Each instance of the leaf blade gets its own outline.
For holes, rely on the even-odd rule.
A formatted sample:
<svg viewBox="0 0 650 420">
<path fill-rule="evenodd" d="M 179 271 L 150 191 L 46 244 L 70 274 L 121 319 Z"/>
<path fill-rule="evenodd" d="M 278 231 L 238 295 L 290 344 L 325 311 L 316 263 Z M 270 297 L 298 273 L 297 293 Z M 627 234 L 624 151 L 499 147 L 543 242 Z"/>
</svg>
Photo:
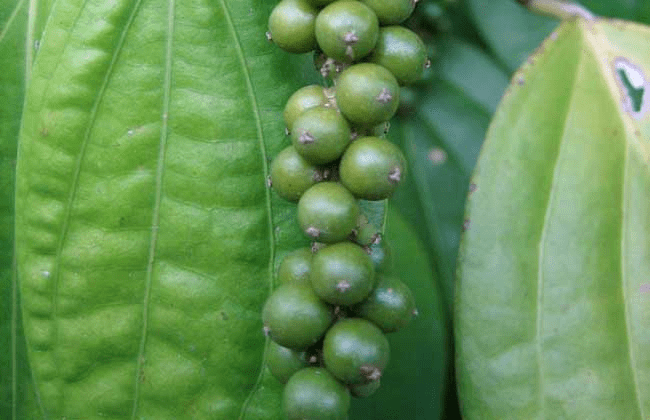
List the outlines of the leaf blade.
<svg viewBox="0 0 650 420">
<path fill-rule="evenodd" d="M 248 2 L 177 4 L 173 8 L 145 0 L 138 4 L 131 2 L 57 2 L 47 24 L 29 94 L 19 166 L 19 268 L 30 357 L 47 415 L 94 419 L 107 412 L 122 418 L 145 415 L 205 418 L 219 414 L 225 417 L 272 418 L 279 416 L 278 384 L 264 382 L 260 402 L 241 408 L 257 388 L 258 376 L 249 374 L 262 366 L 265 340 L 261 332 L 260 309 L 272 286 L 274 254 L 269 244 L 277 243 L 278 255 L 302 240 L 293 221 L 294 210 L 267 192 L 264 147 L 274 154 L 285 144 L 280 109 L 301 76 L 287 73 L 287 64 L 296 63 L 263 40 L 270 5 L 257 9 Z M 228 48 L 235 36 L 242 37 L 239 52 Z M 247 122 L 257 113 L 258 123 L 252 127 Z M 227 11 L 233 13 L 230 27 L 227 23 Z"/>
<path fill-rule="evenodd" d="M 649 226 L 646 215 L 625 203 L 628 182 L 648 183 L 648 166 L 629 176 L 628 158 L 647 162 L 647 153 L 633 154 L 638 135 L 630 127 L 647 131 L 647 118 L 636 124 L 621 104 L 621 89 L 616 85 L 614 61 L 618 54 L 636 61 L 640 60 L 631 49 L 616 49 L 603 34 L 619 25 L 599 21 L 564 24 L 530 61 L 513 79 L 525 82 L 511 86 L 494 120 L 474 178 L 479 188 L 469 199 L 470 228 L 463 240 L 459 270 L 456 342 L 458 353 L 459 386 L 466 418 L 577 418 L 611 416 L 623 418 L 644 418 L 649 398 L 647 380 L 650 364 L 633 356 L 643 354 L 646 344 L 637 334 L 649 324 L 639 313 L 647 310 L 649 302 L 638 295 L 642 277 L 628 277 L 622 269 L 627 258 L 621 250 L 621 238 L 630 235 L 643 250 L 647 247 L 636 240 Z M 622 24 L 618 29 L 640 44 L 647 30 Z M 633 215 L 640 220 L 633 234 L 623 215 Z M 648 261 L 640 258 L 634 270 L 647 271 Z M 487 389 L 485 383 L 500 382 L 499 388 Z M 629 280 L 637 294 L 625 293 Z M 640 192 L 642 201 L 648 192 Z"/>
</svg>

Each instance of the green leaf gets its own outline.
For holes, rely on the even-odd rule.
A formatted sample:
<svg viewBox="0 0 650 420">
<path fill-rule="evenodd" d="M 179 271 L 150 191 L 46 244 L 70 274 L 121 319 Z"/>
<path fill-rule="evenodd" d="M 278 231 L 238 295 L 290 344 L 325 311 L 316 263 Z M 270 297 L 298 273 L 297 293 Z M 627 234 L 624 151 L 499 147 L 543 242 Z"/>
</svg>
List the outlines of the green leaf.
<svg viewBox="0 0 650 420">
<path fill-rule="evenodd" d="M 647 92 L 650 85 L 650 28 L 622 21 L 579 20 L 563 24 L 516 75 L 491 125 L 473 180 L 477 188 L 468 201 L 469 226 L 464 236 L 459 264 L 455 333 L 459 390 L 464 419 L 647 419 L 650 414 L 650 176 L 650 98 Z M 639 103 L 634 95 L 641 87 L 645 91 Z"/>
<path fill-rule="evenodd" d="M 520 66 L 541 42 L 557 25 L 557 20 L 547 17 L 533 14 L 513 0 L 468 0 L 468 6 L 479 31 L 494 54 L 505 66 L 511 73 Z"/>
<path fill-rule="evenodd" d="M 39 414 L 29 418 L 119 419 L 277 419 L 281 417 L 279 394 L 282 386 L 264 370 L 264 342 L 260 310 L 273 285 L 275 266 L 284 253 L 306 243 L 295 222 L 295 204 L 285 203 L 266 186 L 270 158 L 287 145 L 281 114 L 285 101 L 304 78 L 304 57 L 294 58 L 265 41 L 267 19 L 273 4 L 250 0 L 182 1 L 58 0 L 49 14 L 28 90 L 18 155 L 16 205 L 16 243 L 18 272 L 29 361 L 34 377 Z"/>
<path fill-rule="evenodd" d="M 25 87 L 29 76 L 29 68 L 34 54 L 33 45 L 34 34 L 40 30 L 40 25 L 34 20 L 28 20 L 28 0 L 11 0 L 0 3 L 0 76 L 0 284 L 0 364 L 0 418 L 5 419 L 32 418 L 33 396 L 31 379 L 25 353 L 25 347 L 19 310 L 19 299 L 15 275 L 14 254 L 14 197 L 16 154 Z M 35 16 L 44 6 L 32 6 L 32 15 Z"/>
<path fill-rule="evenodd" d="M 408 172 L 404 185 L 398 189 L 395 198 L 396 205 L 413 225 L 422 227 L 418 232 L 422 240 L 427 244 L 441 284 L 447 308 L 451 312 L 456 261 L 463 221 L 464 208 L 470 175 L 475 163 L 491 116 L 508 81 L 507 76 L 487 55 L 471 45 L 454 38 L 440 40 L 435 71 L 439 76 L 424 93 L 424 97 L 414 114 L 395 121 L 390 136 L 400 145 L 408 160 Z"/>
<path fill-rule="evenodd" d="M 419 314 L 412 322 L 401 331 L 388 335 L 391 348 L 390 362 L 381 380 L 381 388 L 369 398 L 352 401 L 350 418 L 362 420 L 382 420 L 388 418 L 416 420 L 435 420 L 441 418 L 444 400 L 447 368 L 449 357 L 449 339 L 444 304 L 425 248 L 413 230 L 396 210 L 390 209 L 388 215 L 388 221 L 385 236 L 387 243 L 393 249 L 394 271 L 396 275 L 409 285 L 414 294 Z"/>
</svg>

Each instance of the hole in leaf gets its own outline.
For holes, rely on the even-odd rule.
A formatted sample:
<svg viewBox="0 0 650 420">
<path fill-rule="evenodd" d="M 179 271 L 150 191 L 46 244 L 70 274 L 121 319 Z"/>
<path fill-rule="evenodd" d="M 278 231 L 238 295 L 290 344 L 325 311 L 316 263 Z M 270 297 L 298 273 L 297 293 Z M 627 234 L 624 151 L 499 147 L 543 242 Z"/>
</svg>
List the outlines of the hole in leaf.
<svg viewBox="0 0 650 420">
<path fill-rule="evenodd" d="M 625 71 L 619 68 L 618 72 L 620 79 L 627 91 L 628 96 L 631 100 L 632 108 L 637 113 L 641 111 L 643 95 L 646 88 L 642 87 L 637 89 L 631 83 Z"/>
<path fill-rule="evenodd" d="M 644 104 L 644 100 L 646 93 L 647 82 L 642 71 L 624 58 L 618 57 L 615 63 L 615 67 L 616 73 L 624 91 L 627 101 L 628 112 L 639 118 L 648 104 Z"/>
</svg>

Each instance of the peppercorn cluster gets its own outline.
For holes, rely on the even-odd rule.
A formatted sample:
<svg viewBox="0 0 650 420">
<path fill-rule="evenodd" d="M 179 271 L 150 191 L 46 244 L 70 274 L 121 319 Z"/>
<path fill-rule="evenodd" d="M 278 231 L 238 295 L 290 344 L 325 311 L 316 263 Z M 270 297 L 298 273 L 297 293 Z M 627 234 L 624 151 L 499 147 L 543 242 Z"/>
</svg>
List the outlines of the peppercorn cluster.
<svg viewBox="0 0 650 420">
<path fill-rule="evenodd" d="M 283 116 L 292 144 L 278 154 L 271 164 L 270 185 L 284 199 L 297 203 L 297 218 L 302 231 L 313 243 L 311 247 L 295 250 L 282 260 L 278 274 L 280 285 L 269 297 L 263 309 L 264 332 L 271 338 L 266 360 L 272 375 L 285 384 L 283 406 L 287 420 L 346 420 L 352 397 L 368 397 L 379 388 L 382 374 L 389 361 L 390 349 L 385 333 L 394 332 L 407 324 L 417 313 L 412 292 L 401 280 L 384 272 L 388 253 L 380 232 L 363 213 L 360 201 L 386 200 L 391 196 L 406 172 L 405 158 L 398 147 L 385 138 L 389 121 L 398 109 L 400 87 L 418 80 L 428 64 L 425 45 L 416 33 L 399 25 L 412 14 L 418 0 L 283 0 L 271 12 L 267 37 L 284 50 L 294 53 L 314 52 L 314 62 L 324 78 L 324 85 L 312 85 L 301 88 L 288 99 Z"/>
</svg>

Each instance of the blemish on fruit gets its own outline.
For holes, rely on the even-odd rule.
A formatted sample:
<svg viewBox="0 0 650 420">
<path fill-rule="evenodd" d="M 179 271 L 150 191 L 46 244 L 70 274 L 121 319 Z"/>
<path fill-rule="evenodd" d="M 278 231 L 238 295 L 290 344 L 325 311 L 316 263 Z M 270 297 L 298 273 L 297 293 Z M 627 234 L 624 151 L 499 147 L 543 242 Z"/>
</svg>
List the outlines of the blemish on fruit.
<svg viewBox="0 0 650 420">
<path fill-rule="evenodd" d="M 313 227 L 308 227 L 305 231 L 305 233 L 311 237 L 316 238 L 318 238 L 320 234 L 320 231 L 316 228 L 312 226 Z"/>
<path fill-rule="evenodd" d="M 349 32 L 344 35 L 343 40 L 347 45 L 353 45 L 357 43 L 359 39 L 357 35 L 352 32 Z"/>
<path fill-rule="evenodd" d="M 302 133 L 299 138 L 299 142 L 302 144 L 310 144 L 314 143 L 315 139 L 311 133 L 305 131 L 305 132 Z"/>
<path fill-rule="evenodd" d="M 383 88 L 379 95 L 376 97 L 377 101 L 383 104 L 389 103 L 393 98 L 393 96 L 387 88 Z"/>
<path fill-rule="evenodd" d="M 401 171 L 399 167 L 395 167 L 389 172 L 388 176 L 388 180 L 394 183 L 400 182 L 401 178 Z"/>
<path fill-rule="evenodd" d="M 340 282 L 339 282 L 336 287 L 337 290 L 342 293 L 350 289 L 351 286 L 349 282 L 345 280 L 344 280 Z"/>
</svg>

